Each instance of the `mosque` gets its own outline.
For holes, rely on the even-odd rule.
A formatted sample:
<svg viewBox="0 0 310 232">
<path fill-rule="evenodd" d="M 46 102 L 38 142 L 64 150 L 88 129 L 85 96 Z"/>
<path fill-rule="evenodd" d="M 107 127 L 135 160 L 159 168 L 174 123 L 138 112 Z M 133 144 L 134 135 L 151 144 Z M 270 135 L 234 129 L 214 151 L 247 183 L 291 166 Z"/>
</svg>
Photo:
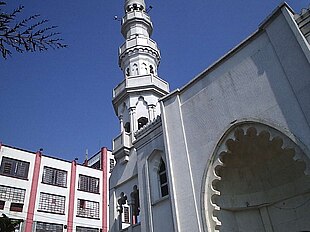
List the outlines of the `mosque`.
<svg viewBox="0 0 310 232">
<path fill-rule="evenodd" d="M 109 227 L 111 232 L 121 231 L 168 232 L 172 231 L 195 232 L 219 231 L 224 232 L 253 232 L 274 231 L 279 232 L 310 231 L 310 83 L 310 17 L 309 9 L 303 9 L 300 14 L 295 13 L 286 3 L 281 4 L 262 22 L 254 33 L 183 87 L 170 92 L 168 83 L 157 75 L 161 57 L 156 42 L 151 39 L 153 28 L 144 0 L 125 0 L 124 10 L 126 15 L 122 18 L 121 32 L 125 39 L 119 50 L 119 63 L 124 79 L 113 90 L 113 105 L 120 124 L 120 134 L 113 139 L 113 153 L 116 163 L 110 178 L 109 196 Z"/>
<path fill-rule="evenodd" d="M 125 41 L 119 48 L 119 64 L 124 80 L 114 88 L 112 103 L 119 122 L 120 132 L 113 140 L 112 152 L 104 148 L 82 164 L 47 156 L 42 151 L 32 152 L 0 143 L 0 213 L 21 221 L 15 231 L 34 232 L 241 232 L 310 232 L 310 33 L 310 9 L 304 9 L 297 14 L 285 3 L 278 6 L 259 26 L 255 32 L 180 89 L 170 91 L 168 82 L 159 77 L 158 70 L 161 57 L 157 43 L 151 39 L 153 26 L 144 0 L 125 0 L 121 31 Z"/>
</svg>

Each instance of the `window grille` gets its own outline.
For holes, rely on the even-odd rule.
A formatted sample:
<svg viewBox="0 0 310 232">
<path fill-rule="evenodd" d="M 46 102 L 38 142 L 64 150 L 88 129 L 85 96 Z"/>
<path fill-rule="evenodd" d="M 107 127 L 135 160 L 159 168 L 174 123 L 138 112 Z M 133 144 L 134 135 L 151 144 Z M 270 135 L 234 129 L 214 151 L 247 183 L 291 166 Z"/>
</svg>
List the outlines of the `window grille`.
<svg viewBox="0 0 310 232">
<path fill-rule="evenodd" d="M 62 224 L 58 224 L 42 222 L 36 222 L 36 227 L 35 231 L 38 232 L 44 232 L 48 231 L 53 232 L 63 232 L 63 226 Z"/>
<path fill-rule="evenodd" d="M 125 223 L 129 223 L 129 207 L 125 206 L 124 208 L 124 212 L 123 221 Z"/>
<path fill-rule="evenodd" d="M 161 197 L 163 197 L 169 194 L 168 188 L 168 184 L 166 170 L 165 164 L 163 160 L 161 159 L 158 175 L 159 176 L 159 180 L 161 193 Z"/>
<path fill-rule="evenodd" d="M 0 170 L 0 174 L 1 174 L 18 178 L 27 179 L 28 175 L 29 167 L 29 162 L 27 162 L 19 160 L 12 159 L 7 157 L 3 157 L 2 160 Z"/>
<path fill-rule="evenodd" d="M 23 211 L 23 204 L 18 203 L 14 203 L 12 202 L 10 206 L 10 211 L 21 212 Z"/>
<path fill-rule="evenodd" d="M 24 203 L 25 195 L 26 190 L 24 189 L 17 188 L 0 185 L 0 200 L 5 201 L 10 201 L 16 203 Z"/>
<path fill-rule="evenodd" d="M 39 211 L 47 212 L 52 213 L 60 214 L 64 214 L 65 208 L 65 198 L 66 197 L 57 195 L 45 193 L 40 193 L 39 207 Z"/>
<path fill-rule="evenodd" d="M 94 218 L 98 219 L 99 217 L 99 202 L 88 201 L 83 199 L 78 199 L 78 205 L 77 212 L 77 216 L 90 218 Z"/>
<path fill-rule="evenodd" d="M 99 178 L 96 178 L 88 176 L 83 175 L 79 175 L 79 190 L 80 190 L 93 193 L 99 193 Z"/>
<path fill-rule="evenodd" d="M 114 159 L 110 159 L 110 168 L 109 172 L 113 172 L 112 171 L 115 165 L 115 163 Z"/>
<path fill-rule="evenodd" d="M 67 183 L 67 173 L 66 171 L 53 168 L 49 167 L 44 167 L 43 173 L 43 177 L 42 182 L 46 184 L 54 185 L 64 187 L 66 187 Z"/>
<path fill-rule="evenodd" d="M 77 226 L 76 228 L 76 232 L 99 232 L 99 229 L 94 228 L 84 227 Z"/>
</svg>

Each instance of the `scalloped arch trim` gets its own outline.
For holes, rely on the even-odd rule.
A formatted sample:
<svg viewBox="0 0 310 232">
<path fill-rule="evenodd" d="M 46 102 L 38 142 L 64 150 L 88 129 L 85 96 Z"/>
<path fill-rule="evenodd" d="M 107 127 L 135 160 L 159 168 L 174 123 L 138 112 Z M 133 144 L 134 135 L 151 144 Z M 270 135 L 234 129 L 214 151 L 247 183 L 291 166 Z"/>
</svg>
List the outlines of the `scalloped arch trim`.
<svg viewBox="0 0 310 232">
<path fill-rule="evenodd" d="M 310 178 L 308 177 L 310 164 L 309 158 L 301 148 L 290 138 L 283 132 L 264 124 L 253 122 L 245 122 L 233 126 L 227 131 L 219 142 L 214 152 L 209 165 L 205 173 L 203 193 L 203 215 L 205 222 L 205 231 L 231 231 L 226 228 L 235 229 L 234 231 L 239 231 L 238 223 L 233 221 L 234 213 L 229 212 L 238 212 L 272 206 L 284 201 L 303 194 L 310 193 Z"/>
</svg>

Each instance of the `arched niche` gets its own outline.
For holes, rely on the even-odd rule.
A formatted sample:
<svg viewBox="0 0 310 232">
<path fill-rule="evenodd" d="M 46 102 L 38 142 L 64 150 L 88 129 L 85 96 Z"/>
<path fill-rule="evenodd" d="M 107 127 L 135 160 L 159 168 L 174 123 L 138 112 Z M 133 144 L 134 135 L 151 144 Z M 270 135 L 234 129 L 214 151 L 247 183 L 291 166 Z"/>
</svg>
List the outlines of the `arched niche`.
<svg viewBox="0 0 310 232">
<path fill-rule="evenodd" d="M 130 122 L 126 122 L 124 125 L 124 130 L 126 133 L 130 133 L 131 131 L 131 129 Z"/>
<path fill-rule="evenodd" d="M 308 176 L 309 158 L 301 147 L 285 134 L 274 128 L 260 123 L 246 122 L 234 126 L 228 130 L 219 142 L 205 173 L 203 192 L 203 215 L 206 231 L 234 232 L 253 231 L 261 232 L 268 231 L 282 232 L 303 231 L 310 231 L 310 177 Z"/>
<path fill-rule="evenodd" d="M 147 64 L 143 62 L 141 66 L 141 74 L 144 75 L 148 74 L 148 69 Z"/>
<path fill-rule="evenodd" d="M 162 192 L 161 185 L 161 177 L 160 175 L 163 168 L 163 164 L 165 167 L 164 169 L 166 170 L 166 160 L 163 151 L 155 149 L 149 157 L 148 160 L 148 166 L 149 182 L 150 188 L 151 202 L 154 203 L 161 199 L 163 197 L 167 195 L 168 195 L 168 186 L 167 184 L 167 193 L 163 194 Z M 166 182 L 168 183 L 167 175 L 165 173 L 166 177 Z"/>
<path fill-rule="evenodd" d="M 131 70 L 131 75 L 136 76 L 134 75 L 139 75 L 138 65 L 135 63 L 134 63 Z"/>
<path fill-rule="evenodd" d="M 138 120 L 138 130 L 144 127 L 148 122 L 148 118 L 144 117 L 140 117 Z"/>
<path fill-rule="evenodd" d="M 129 133 L 131 129 L 130 124 L 130 119 L 129 110 L 126 103 L 124 103 L 120 106 L 119 110 L 119 114 L 120 114 L 122 119 L 123 129 L 128 133 Z"/>
<path fill-rule="evenodd" d="M 136 104 L 136 118 L 138 125 L 139 123 L 143 126 L 149 121 L 148 110 L 148 104 L 145 100 L 144 97 L 140 96 Z M 138 121 L 139 120 L 141 121 Z"/>
</svg>

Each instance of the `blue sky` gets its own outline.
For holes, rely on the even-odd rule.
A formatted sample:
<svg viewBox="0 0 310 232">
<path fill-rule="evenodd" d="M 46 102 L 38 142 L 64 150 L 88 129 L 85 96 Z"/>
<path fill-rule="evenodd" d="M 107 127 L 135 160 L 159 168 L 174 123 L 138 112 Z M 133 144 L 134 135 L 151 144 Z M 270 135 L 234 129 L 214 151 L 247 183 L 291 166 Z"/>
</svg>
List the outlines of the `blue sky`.
<svg viewBox="0 0 310 232">
<path fill-rule="evenodd" d="M 24 16 L 39 13 L 45 18 L 49 19 L 51 25 L 57 25 L 68 48 L 40 53 L 20 54 L 14 53 L 12 57 L 6 60 L 0 59 L 0 140 L 5 144 L 32 151 L 43 148 L 45 154 L 70 160 L 77 157 L 81 163 L 85 156 L 85 150 L 88 149 L 90 155 L 96 153 L 103 145 L 112 150 L 111 140 L 119 134 L 119 125 L 111 103 L 112 89 L 124 78 L 118 66 L 118 47 L 125 41 L 120 32 L 120 22 L 114 20 L 114 14 L 122 18 L 124 0 L 91 0 L 87 1 L 73 0 L 9 0 L 6 9 L 13 8 L 21 4 L 25 6 Z M 188 1 L 146 0 L 147 5 L 153 5 L 150 15 L 154 25 L 153 39 L 158 43 L 162 58 L 159 70 L 159 76 L 170 83 L 171 90 L 181 87 L 223 55 L 255 31 L 261 22 L 283 1 L 277 0 L 194 0 Z M 288 0 L 287 3 L 297 12 L 310 4 L 309 0 Z"/>
</svg>

